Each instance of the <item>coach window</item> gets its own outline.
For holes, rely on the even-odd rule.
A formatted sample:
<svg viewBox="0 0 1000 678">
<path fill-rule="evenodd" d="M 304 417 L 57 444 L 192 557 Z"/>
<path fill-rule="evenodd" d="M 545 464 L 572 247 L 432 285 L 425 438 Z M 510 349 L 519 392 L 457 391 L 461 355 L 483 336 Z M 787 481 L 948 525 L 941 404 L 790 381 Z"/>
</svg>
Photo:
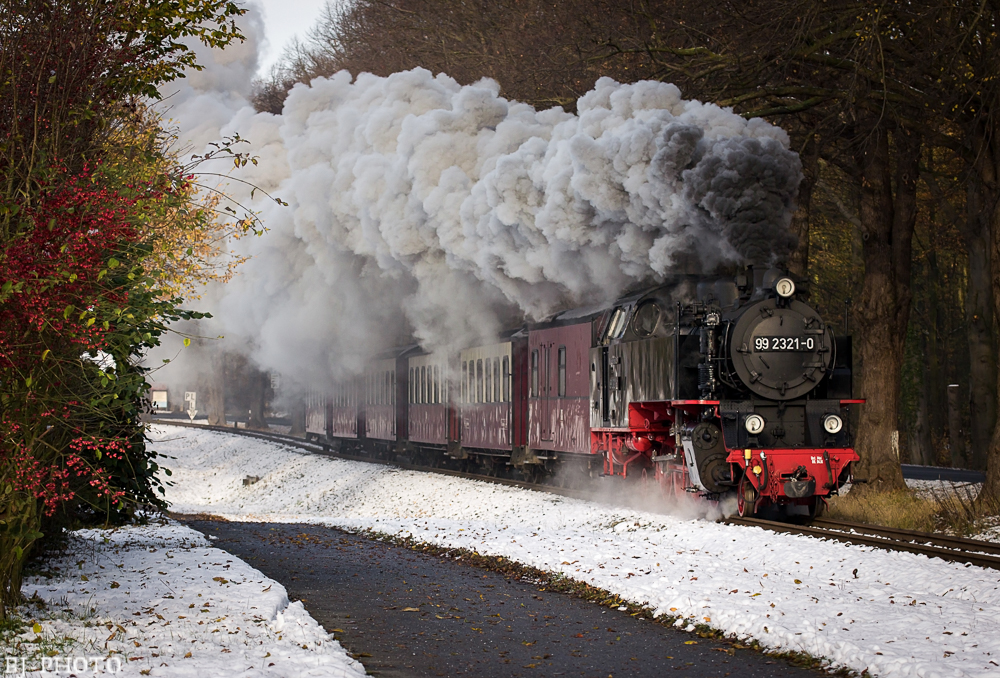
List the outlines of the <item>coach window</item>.
<svg viewBox="0 0 1000 678">
<path fill-rule="evenodd" d="M 483 384 L 484 380 L 483 365 L 483 359 L 477 359 L 476 364 L 476 387 L 475 402 L 480 403 L 484 402 Z"/>
<path fill-rule="evenodd" d="M 532 350 L 531 359 L 531 394 L 534 398 L 539 396 L 539 349 Z"/>
<path fill-rule="evenodd" d="M 390 404 L 395 406 L 396 402 L 395 400 L 396 394 L 396 374 L 395 370 L 390 372 L 390 378 L 389 382 L 390 386 Z"/>
<path fill-rule="evenodd" d="M 408 403 L 414 403 L 414 375 L 415 369 L 411 367 L 409 370 L 408 399 Z"/>
<path fill-rule="evenodd" d="M 511 400 L 510 395 L 510 381 L 509 358 L 504 355 L 502 363 L 503 387 L 503 401 L 508 402 Z"/>
<path fill-rule="evenodd" d="M 440 404 L 440 374 L 438 365 L 433 367 L 433 373 L 434 377 L 433 382 L 434 386 L 433 399 L 434 404 Z"/>
<path fill-rule="evenodd" d="M 500 368 L 500 362 L 499 358 L 493 358 L 494 394 L 494 402 L 501 402 L 501 391 Z"/>
<path fill-rule="evenodd" d="M 491 361 L 487 358 L 485 362 L 484 387 L 484 402 L 493 402 L 492 393 L 492 384 Z"/>
<path fill-rule="evenodd" d="M 567 352 L 565 345 L 558 348 L 558 397 L 565 397 L 566 393 Z"/>
<path fill-rule="evenodd" d="M 462 403 L 465 403 L 467 398 L 467 362 L 463 361 L 461 365 L 461 377 L 459 398 Z"/>
</svg>

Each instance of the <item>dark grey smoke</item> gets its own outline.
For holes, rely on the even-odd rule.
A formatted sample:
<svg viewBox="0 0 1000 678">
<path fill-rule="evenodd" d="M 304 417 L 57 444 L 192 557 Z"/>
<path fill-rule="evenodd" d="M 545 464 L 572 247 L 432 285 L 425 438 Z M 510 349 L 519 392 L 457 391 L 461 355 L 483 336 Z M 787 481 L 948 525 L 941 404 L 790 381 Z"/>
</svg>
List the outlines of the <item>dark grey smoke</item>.
<svg viewBox="0 0 1000 678">
<path fill-rule="evenodd" d="M 705 211 L 707 219 L 717 228 L 722 237 L 740 255 L 741 263 L 772 264 L 783 262 L 797 245 L 797 238 L 789 229 L 798 185 L 801 178 L 801 164 L 799 158 L 775 139 L 737 138 L 719 139 L 694 167 L 683 172 L 685 195 L 694 205 Z"/>
</svg>

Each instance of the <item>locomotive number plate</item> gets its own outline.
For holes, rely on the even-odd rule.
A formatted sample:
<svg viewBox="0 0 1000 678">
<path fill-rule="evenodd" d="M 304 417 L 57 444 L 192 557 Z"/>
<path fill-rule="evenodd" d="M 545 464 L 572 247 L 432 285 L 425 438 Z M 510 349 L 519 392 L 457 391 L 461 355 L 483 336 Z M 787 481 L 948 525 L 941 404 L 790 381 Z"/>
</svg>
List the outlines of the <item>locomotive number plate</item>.
<svg viewBox="0 0 1000 678">
<path fill-rule="evenodd" d="M 799 337 L 759 336 L 753 338 L 754 348 L 754 352 L 772 352 L 776 351 L 780 352 L 813 351 L 816 346 L 816 339 L 813 337 Z"/>
</svg>

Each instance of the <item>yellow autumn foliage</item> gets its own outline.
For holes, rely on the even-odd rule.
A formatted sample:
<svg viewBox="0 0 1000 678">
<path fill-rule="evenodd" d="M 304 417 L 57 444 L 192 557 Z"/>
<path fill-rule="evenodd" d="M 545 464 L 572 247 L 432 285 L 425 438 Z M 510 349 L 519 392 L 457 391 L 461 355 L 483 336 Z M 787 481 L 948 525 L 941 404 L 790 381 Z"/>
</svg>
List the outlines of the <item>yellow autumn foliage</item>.
<svg viewBox="0 0 1000 678">
<path fill-rule="evenodd" d="M 227 196 L 221 187 L 199 183 L 205 178 L 196 172 L 198 165 L 208 158 L 233 157 L 237 166 L 256 160 L 232 149 L 233 141 L 241 142 L 238 136 L 223 141 L 207 156 L 194 156 L 185 164 L 179 159 L 183 149 L 176 148 L 177 136 L 165 130 L 161 116 L 147 108 L 139 108 L 129 122 L 120 127 L 111 137 L 105 166 L 138 182 L 156 177 L 169 177 L 172 191 L 184 198 L 181 208 L 170 208 L 147 216 L 145 239 L 152 249 L 145 263 L 149 274 L 158 281 L 157 288 L 161 298 L 199 299 L 205 286 L 213 282 L 227 282 L 235 273 L 237 267 L 248 258 L 232 251 L 232 242 L 249 233 L 259 233 L 263 230 L 255 216 Z"/>
</svg>

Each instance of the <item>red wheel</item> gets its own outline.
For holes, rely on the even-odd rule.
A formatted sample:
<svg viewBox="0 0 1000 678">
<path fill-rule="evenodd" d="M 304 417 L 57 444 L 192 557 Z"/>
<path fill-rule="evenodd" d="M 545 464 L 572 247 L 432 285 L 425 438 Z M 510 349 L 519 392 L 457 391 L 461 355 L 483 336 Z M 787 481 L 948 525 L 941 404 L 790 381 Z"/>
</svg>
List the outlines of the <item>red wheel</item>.
<svg viewBox="0 0 1000 678">
<path fill-rule="evenodd" d="M 751 517 L 755 514 L 758 495 L 756 490 L 745 474 L 740 482 L 737 492 L 737 508 L 739 517 Z"/>
</svg>

